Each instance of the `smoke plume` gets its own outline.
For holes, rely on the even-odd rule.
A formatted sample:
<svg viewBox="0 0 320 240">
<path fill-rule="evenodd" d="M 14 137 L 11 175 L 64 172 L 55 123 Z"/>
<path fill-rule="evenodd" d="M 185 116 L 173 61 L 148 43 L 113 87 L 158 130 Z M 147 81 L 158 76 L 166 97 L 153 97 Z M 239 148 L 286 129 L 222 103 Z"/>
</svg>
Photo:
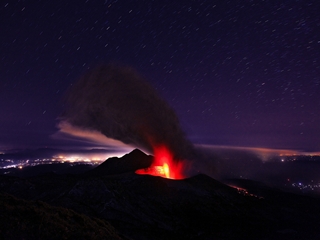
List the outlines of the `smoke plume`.
<svg viewBox="0 0 320 240">
<path fill-rule="evenodd" d="M 133 68 L 113 65 L 101 65 L 84 75 L 70 90 L 65 99 L 65 110 L 59 119 L 63 122 L 67 122 L 71 125 L 89 130 L 95 130 L 100 132 L 106 136 L 140 148 L 151 153 L 156 145 L 165 145 L 172 151 L 175 159 L 188 159 L 193 152 L 193 146 L 186 138 L 180 126 L 178 118 L 173 110 L 141 76 Z"/>
</svg>

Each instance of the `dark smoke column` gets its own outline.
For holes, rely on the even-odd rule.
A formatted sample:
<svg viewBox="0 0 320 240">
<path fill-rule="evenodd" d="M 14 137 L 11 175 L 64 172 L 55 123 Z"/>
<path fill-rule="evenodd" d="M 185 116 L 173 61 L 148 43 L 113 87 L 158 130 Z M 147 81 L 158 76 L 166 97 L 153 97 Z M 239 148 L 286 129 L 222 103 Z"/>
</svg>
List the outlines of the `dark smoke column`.
<svg viewBox="0 0 320 240">
<path fill-rule="evenodd" d="M 111 65 L 101 65 L 83 76 L 72 88 L 66 97 L 66 108 L 60 119 L 78 127 L 99 131 L 108 137 L 119 140 L 127 144 L 130 144 L 153 153 L 153 149 L 159 145 L 166 145 L 172 152 L 175 159 L 188 159 L 193 152 L 193 146 L 186 138 L 180 126 L 179 121 L 175 113 L 172 109 L 140 75 L 133 68 Z"/>
</svg>

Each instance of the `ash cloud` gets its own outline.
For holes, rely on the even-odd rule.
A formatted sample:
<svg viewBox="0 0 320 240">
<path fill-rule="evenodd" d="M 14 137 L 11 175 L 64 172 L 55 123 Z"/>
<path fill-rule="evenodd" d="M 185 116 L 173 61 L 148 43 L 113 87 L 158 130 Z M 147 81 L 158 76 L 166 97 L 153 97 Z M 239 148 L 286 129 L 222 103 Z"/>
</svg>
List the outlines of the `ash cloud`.
<svg viewBox="0 0 320 240">
<path fill-rule="evenodd" d="M 75 83 L 65 98 L 65 110 L 60 117 L 61 122 L 66 122 L 74 126 L 89 130 L 99 131 L 106 136 L 140 148 L 151 153 L 153 152 L 153 147 L 159 145 L 164 144 L 173 152 L 175 160 L 182 159 L 190 159 L 194 153 L 194 149 L 191 143 L 186 139 L 185 135 L 180 126 L 178 118 L 173 110 L 157 93 L 146 80 L 133 69 L 129 67 L 114 65 L 101 65 L 85 74 L 79 81 Z"/>
</svg>

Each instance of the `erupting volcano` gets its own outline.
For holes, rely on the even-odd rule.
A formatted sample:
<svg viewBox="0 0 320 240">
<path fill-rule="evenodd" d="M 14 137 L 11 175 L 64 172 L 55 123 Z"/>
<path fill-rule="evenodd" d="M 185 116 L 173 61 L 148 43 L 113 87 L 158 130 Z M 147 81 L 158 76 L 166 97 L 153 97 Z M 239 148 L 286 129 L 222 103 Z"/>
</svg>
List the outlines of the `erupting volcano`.
<svg viewBox="0 0 320 240">
<path fill-rule="evenodd" d="M 183 167 L 183 163 L 180 161 L 174 160 L 173 157 L 172 153 L 168 150 L 168 148 L 163 145 L 154 148 L 154 160 L 151 166 L 147 168 L 143 169 L 140 169 L 135 172 L 138 174 L 148 174 L 150 175 L 173 179 L 182 179 L 186 177 L 182 175 L 184 174 L 182 172 Z"/>
<path fill-rule="evenodd" d="M 172 108 L 162 99 L 151 85 L 132 68 L 112 65 L 101 65 L 85 74 L 70 90 L 65 99 L 65 110 L 60 117 L 60 126 L 73 126 L 81 129 L 97 131 L 109 138 L 115 139 L 154 155 L 154 160 L 151 167 L 137 171 L 140 174 L 149 174 L 174 179 L 180 179 L 185 177 L 185 166 L 191 159 L 195 159 L 195 151 L 193 145 L 186 137 L 181 127 L 177 116 Z"/>
</svg>

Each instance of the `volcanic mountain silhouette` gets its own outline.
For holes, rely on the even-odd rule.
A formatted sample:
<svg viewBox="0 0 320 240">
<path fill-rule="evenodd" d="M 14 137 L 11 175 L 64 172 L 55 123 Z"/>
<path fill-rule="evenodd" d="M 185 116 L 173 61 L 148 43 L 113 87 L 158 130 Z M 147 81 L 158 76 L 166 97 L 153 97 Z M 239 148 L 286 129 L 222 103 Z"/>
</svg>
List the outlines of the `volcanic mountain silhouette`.
<svg viewBox="0 0 320 240">
<path fill-rule="evenodd" d="M 127 173 L 131 172 L 132 173 L 139 169 L 148 168 L 151 164 L 153 160 L 153 156 L 149 155 L 147 155 L 140 150 L 138 149 L 134 149 L 133 151 L 121 157 L 122 158 L 114 157 L 110 158 L 105 161 L 97 167 L 87 173 L 87 175 L 96 176 L 101 176 L 118 174 Z"/>
</svg>

